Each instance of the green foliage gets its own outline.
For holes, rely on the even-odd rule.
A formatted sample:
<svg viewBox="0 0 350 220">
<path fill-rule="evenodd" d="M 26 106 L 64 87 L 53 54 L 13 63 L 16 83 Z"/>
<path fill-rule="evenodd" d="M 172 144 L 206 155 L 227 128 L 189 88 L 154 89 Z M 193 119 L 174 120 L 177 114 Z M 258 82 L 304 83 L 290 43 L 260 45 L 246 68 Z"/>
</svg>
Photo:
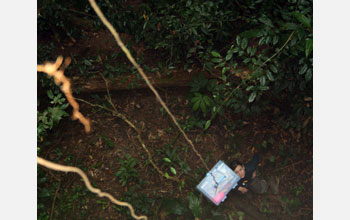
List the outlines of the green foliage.
<svg viewBox="0 0 350 220">
<path fill-rule="evenodd" d="M 49 106 L 45 109 L 41 111 L 37 110 L 37 137 L 39 142 L 43 142 L 45 137 L 52 128 L 58 125 L 58 124 L 63 117 L 69 116 L 67 112 L 65 110 L 68 106 L 69 104 L 64 102 L 67 100 L 63 97 L 62 93 L 55 94 L 51 91 L 53 90 L 47 90 L 47 95 L 51 101 L 49 102 Z M 38 102 L 38 106 L 39 108 L 40 101 L 39 99 Z"/>
<path fill-rule="evenodd" d="M 202 217 L 202 211 L 201 202 L 200 198 L 199 198 L 191 192 L 190 191 L 188 195 L 189 207 L 195 217 L 200 218 Z"/>
<path fill-rule="evenodd" d="M 142 36 L 144 36 L 144 41 L 152 48 L 162 48 L 168 54 L 170 54 L 170 59 L 177 60 L 182 57 L 186 57 L 188 63 L 192 63 L 196 61 L 200 61 L 207 57 L 205 53 L 207 47 L 212 47 L 215 42 L 222 42 L 230 38 L 230 31 L 233 27 L 233 22 L 237 17 L 237 10 L 232 2 L 223 0 L 215 1 L 170 1 L 150 1 L 142 7 L 145 19 L 143 27 Z"/>
<path fill-rule="evenodd" d="M 222 77 L 213 86 L 217 94 L 211 94 L 207 97 L 217 97 L 211 102 L 207 101 L 212 110 L 217 109 L 223 103 L 226 108 L 233 109 L 235 113 L 242 113 L 246 115 L 252 113 L 258 113 L 267 108 L 273 100 L 277 106 L 290 106 L 292 110 L 286 113 L 293 113 L 294 117 L 290 117 L 287 127 L 300 128 L 302 123 L 300 119 L 312 114 L 311 108 L 303 102 L 306 97 L 312 97 L 312 28 L 311 24 L 312 8 L 312 1 L 300 1 L 286 4 L 282 4 L 278 1 L 265 2 L 261 1 L 250 1 L 240 5 L 246 9 L 245 13 L 240 15 L 244 25 L 231 42 L 219 51 L 215 50 L 208 52 L 211 57 L 205 60 L 205 66 L 211 66 L 215 69 L 221 68 Z M 192 88 L 190 92 L 194 94 L 189 99 L 193 105 L 191 109 L 207 113 L 208 106 L 203 97 L 208 94 L 202 91 L 208 81 L 203 78 L 199 80 L 194 78 L 191 84 Z M 238 83 L 236 75 L 240 77 L 240 90 L 234 90 Z M 260 98 L 269 91 L 267 99 Z M 206 127 L 210 126 L 209 122 Z"/>
<path fill-rule="evenodd" d="M 162 202 L 162 206 L 166 211 L 169 214 L 180 215 L 182 216 L 188 213 L 188 209 L 182 201 L 178 199 L 163 199 Z"/>
<path fill-rule="evenodd" d="M 103 135 L 101 135 L 103 141 L 105 145 L 108 149 L 113 149 L 114 148 L 114 144 L 113 141 L 110 140 L 110 139 Z"/>
<path fill-rule="evenodd" d="M 76 184 L 72 185 L 68 188 L 65 188 L 57 181 L 50 182 L 50 179 L 41 167 L 38 166 L 37 173 L 37 201 L 37 214 L 39 220 L 48 220 L 50 216 L 50 212 L 53 200 L 55 196 L 57 188 L 59 191 L 56 196 L 56 200 L 55 207 L 53 214 L 53 219 L 58 219 L 67 218 L 72 211 L 75 206 L 75 211 L 77 215 L 77 210 L 81 210 L 78 214 L 82 218 L 86 218 L 86 212 L 83 207 L 86 205 L 86 198 L 88 195 L 88 191 L 85 186 Z"/>
<path fill-rule="evenodd" d="M 94 29 L 96 30 L 104 26 L 102 23 L 97 17 L 88 1 L 81 0 L 73 1 L 62 1 L 54 0 L 50 1 L 44 0 L 38 0 L 38 16 L 37 20 L 38 28 L 38 33 L 41 34 L 48 35 L 48 37 L 53 37 L 59 42 L 68 37 L 76 39 L 82 37 L 82 30 L 89 30 Z M 139 39 L 139 35 L 134 34 L 142 29 L 142 17 L 137 13 L 135 13 L 135 9 L 131 6 L 124 4 L 122 7 L 122 1 L 111 1 L 108 0 L 96 2 L 115 28 L 119 31 L 124 33 L 133 34 Z"/>
<path fill-rule="evenodd" d="M 290 214 L 291 214 L 291 212 L 298 210 L 301 204 L 300 200 L 298 199 L 300 198 L 296 198 L 282 197 L 284 198 L 279 198 L 280 202 L 281 202 L 282 206 L 287 213 Z"/>
<path fill-rule="evenodd" d="M 241 211 L 237 211 L 235 212 L 231 212 L 229 215 L 229 220 L 233 220 L 236 219 L 240 220 L 244 220 L 245 213 Z M 236 218 L 237 217 L 239 218 Z"/>
<path fill-rule="evenodd" d="M 182 153 L 178 151 L 181 149 L 177 146 L 173 146 L 176 139 L 171 142 L 172 143 L 166 144 L 165 143 L 164 149 L 164 153 L 162 150 L 158 150 L 158 154 L 162 154 L 166 155 L 163 158 L 164 165 L 173 175 L 177 175 L 178 171 L 183 172 L 187 175 L 191 169 L 184 159 L 180 159 L 179 153 L 180 154 Z M 168 176 L 167 172 L 165 175 Z M 181 184 L 180 187 L 181 189 Z"/>
<path fill-rule="evenodd" d="M 78 207 L 81 211 L 82 209 L 81 214 L 82 216 L 86 215 L 86 210 L 85 212 L 82 208 L 86 203 L 86 198 L 88 190 L 87 190 L 85 186 L 81 185 L 72 185 L 74 186 L 70 189 L 62 189 L 63 193 L 58 197 L 58 201 L 57 215 L 61 216 L 61 217 L 65 216 L 73 211 L 73 207 Z"/>
<path fill-rule="evenodd" d="M 148 217 L 152 217 L 155 213 L 154 213 L 156 201 L 155 199 L 147 197 L 147 196 L 144 192 L 140 192 L 142 191 L 142 185 L 137 184 L 136 186 L 133 186 L 127 189 L 129 190 L 123 194 L 120 198 L 121 201 L 130 202 L 128 203 L 132 204 L 136 212 L 137 213 L 141 213 L 148 216 Z M 113 205 L 113 209 L 114 207 L 118 212 L 122 212 L 126 217 L 126 219 L 128 219 L 132 220 L 133 218 L 131 217 L 129 209 L 127 207 L 123 207 L 115 205 Z"/>
<path fill-rule="evenodd" d="M 217 80 L 213 79 L 209 80 L 200 74 L 194 77 L 190 83 L 191 88 L 188 97 L 192 106 L 192 110 L 195 114 L 195 116 L 201 116 L 205 117 L 209 113 L 214 114 L 216 111 L 220 102 L 221 90 L 223 89 L 223 85 L 217 85 Z M 203 127 L 204 124 L 199 126 Z"/>
<path fill-rule="evenodd" d="M 124 186 L 126 185 L 128 181 L 135 179 L 137 176 L 137 172 L 135 168 L 134 168 L 137 162 L 134 158 L 127 154 L 126 153 L 124 158 L 119 158 L 119 167 L 115 175 L 119 180 L 123 187 Z"/>
<path fill-rule="evenodd" d="M 38 215 L 37 215 L 39 220 L 48 220 L 50 215 L 49 211 L 47 210 L 51 210 L 49 208 L 48 202 L 50 205 L 50 202 L 55 193 L 55 191 L 58 185 L 58 182 L 52 183 L 49 183 L 49 180 L 44 171 L 39 167 L 37 169 L 37 211 Z M 49 185 L 50 184 L 50 187 L 46 187 Z"/>
</svg>

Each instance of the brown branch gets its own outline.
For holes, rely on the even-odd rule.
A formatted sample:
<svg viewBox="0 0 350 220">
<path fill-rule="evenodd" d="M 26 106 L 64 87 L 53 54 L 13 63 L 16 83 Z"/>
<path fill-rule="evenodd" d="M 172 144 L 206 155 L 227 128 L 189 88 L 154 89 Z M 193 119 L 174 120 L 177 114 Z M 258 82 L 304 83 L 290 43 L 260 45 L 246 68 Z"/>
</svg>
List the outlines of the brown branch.
<svg viewBox="0 0 350 220">
<path fill-rule="evenodd" d="M 106 197 L 113 203 L 120 206 L 124 206 L 129 208 L 131 215 L 134 219 L 144 219 L 148 220 L 146 216 L 136 216 L 133 208 L 132 205 L 126 202 L 122 202 L 116 199 L 111 195 L 109 193 L 103 192 L 99 189 L 92 187 L 92 186 L 88 178 L 84 172 L 80 169 L 76 167 L 62 165 L 51 162 L 39 157 L 37 157 L 37 163 L 43 166 L 53 170 L 67 172 L 73 172 L 78 174 L 83 180 L 88 190 L 96 194 L 100 197 Z"/>
</svg>

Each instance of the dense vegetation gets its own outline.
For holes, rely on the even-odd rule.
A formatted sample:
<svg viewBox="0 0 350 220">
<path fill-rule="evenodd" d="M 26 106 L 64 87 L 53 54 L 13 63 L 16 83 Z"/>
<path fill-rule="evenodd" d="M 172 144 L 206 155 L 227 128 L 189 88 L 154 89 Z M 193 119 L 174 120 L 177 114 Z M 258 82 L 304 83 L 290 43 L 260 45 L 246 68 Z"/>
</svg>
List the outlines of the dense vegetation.
<svg viewBox="0 0 350 220">
<path fill-rule="evenodd" d="M 190 89 L 187 97 L 192 113 L 188 120 L 182 123 L 185 130 L 197 129 L 208 130 L 212 124 L 227 112 L 238 114 L 243 118 L 253 115 L 263 115 L 263 113 L 274 109 L 282 127 L 305 132 L 312 130 L 312 121 L 306 119 L 312 117 L 312 76 L 313 72 L 312 47 L 312 0 L 278 0 L 264 1 L 260 0 L 238 1 L 223 0 L 213 1 L 188 0 L 184 1 L 163 0 L 159 1 L 113 1 L 105 0 L 98 3 L 104 13 L 118 31 L 134 37 L 136 42 L 142 42 L 147 50 L 153 51 L 163 57 L 152 66 L 145 61 L 145 54 L 135 51 L 131 44 L 128 47 L 146 72 L 167 71 L 175 68 L 190 72 L 196 67 L 216 77 L 208 78 L 203 75 L 195 76 L 189 85 Z M 83 30 L 98 31 L 104 28 L 86 0 L 72 1 L 38 0 L 38 63 L 54 59 L 58 56 L 54 52 L 64 40 L 68 39 L 74 42 L 84 38 Z M 50 138 L 62 119 L 69 116 L 68 105 L 64 96 L 52 80 L 42 74 L 38 74 L 38 137 L 38 156 L 50 145 Z M 49 219 L 45 199 L 53 195 L 57 185 L 47 189 L 47 178 L 42 169 L 38 166 L 38 219 Z M 77 63 L 70 67 L 88 78 L 94 75 L 94 70 L 101 65 L 97 57 L 80 55 Z M 132 72 L 136 74 L 136 70 L 124 64 L 110 63 L 103 61 L 103 75 L 111 79 L 122 73 Z M 121 170 L 117 172 L 123 186 L 131 179 L 137 178 L 134 168 L 136 162 L 131 156 L 126 156 Z M 189 209 L 196 218 L 202 215 L 198 198 L 193 194 L 188 194 Z M 179 213 L 188 213 L 174 199 L 166 204 L 172 204 L 174 214 Z M 87 193 L 82 188 L 76 188 L 73 196 Z M 131 193 L 129 197 L 125 195 L 124 199 L 136 202 L 131 198 L 138 193 Z M 119 53 L 108 55 L 114 58 L 125 56 Z M 147 214 L 151 210 L 140 210 Z M 169 156 L 173 150 L 167 149 Z M 105 137 L 104 142 L 111 141 Z M 149 199 L 141 195 L 144 200 Z M 174 169 L 170 171 L 176 174 Z"/>
</svg>

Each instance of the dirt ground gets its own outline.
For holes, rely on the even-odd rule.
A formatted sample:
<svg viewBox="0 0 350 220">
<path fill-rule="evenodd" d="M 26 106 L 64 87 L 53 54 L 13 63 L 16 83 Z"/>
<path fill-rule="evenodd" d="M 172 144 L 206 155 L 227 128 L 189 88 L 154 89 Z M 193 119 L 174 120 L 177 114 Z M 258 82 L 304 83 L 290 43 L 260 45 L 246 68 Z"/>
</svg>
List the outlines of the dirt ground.
<svg viewBox="0 0 350 220">
<path fill-rule="evenodd" d="M 149 207 L 148 213 L 153 215 L 153 219 L 173 219 L 168 217 L 164 217 L 160 205 L 162 198 L 181 198 L 186 200 L 188 192 L 194 192 L 196 196 L 201 194 L 195 189 L 197 183 L 193 181 L 204 178 L 196 175 L 202 174 L 204 169 L 198 157 L 187 144 L 163 110 L 153 94 L 148 90 L 116 91 L 111 94 L 113 101 L 119 111 L 127 116 L 142 132 L 142 138 L 151 153 L 156 164 L 164 170 L 168 169 L 162 158 L 166 157 L 165 150 L 168 143 L 172 144 L 170 149 L 177 149 L 175 154 L 192 170 L 185 175 L 178 164 L 173 164 L 181 180 L 185 180 L 185 186 L 180 190 L 176 182 L 167 180 L 159 175 L 147 160 L 147 155 L 137 140 L 136 133 L 122 120 L 105 111 L 80 102 L 80 108 L 82 113 L 92 120 L 93 131 L 89 134 L 85 134 L 83 126 L 76 121 L 65 119 L 50 139 L 51 145 L 42 153 L 43 157 L 61 164 L 68 164 L 82 168 L 95 186 L 121 199 L 128 197 L 132 198 L 131 203 L 140 203 L 139 207 Z M 261 160 L 258 170 L 258 176 L 263 178 L 272 175 L 278 178 L 280 183 L 278 195 L 254 195 L 248 196 L 230 193 L 219 209 L 224 213 L 229 213 L 233 210 L 242 210 L 245 214 L 244 219 L 312 219 L 312 132 L 305 133 L 282 129 L 274 117 L 273 111 L 240 122 L 240 115 L 226 112 L 225 116 L 217 118 L 205 134 L 200 135 L 201 130 L 193 129 L 187 133 L 207 163 L 210 168 L 219 160 L 229 162 L 236 157 L 246 163 L 252 156 L 254 151 L 258 151 L 261 156 Z M 59 219 L 128 219 L 129 214 L 124 209 L 119 209 L 88 191 L 83 207 L 78 201 L 73 202 L 73 212 L 65 213 L 60 208 L 60 195 L 72 192 L 76 186 L 82 186 L 82 182 L 76 174 L 65 174 L 46 170 L 49 178 L 53 181 L 60 178 L 60 185 L 56 203 L 55 216 Z M 182 122 L 189 118 L 191 109 L 187 105 L 186 97 L 187 88 L 173 88 L 160 91 L 161 95 L 177 119 Z M 120 159 L 125 159 L 126 153 L 136 160 L 137 178 L 133 178 L 123 187 L 115 175 L 120 166 Z M 101 100 L 92 99 L 91 94 L 81 94 L 76 96 L 93 103 L 103 104 L 105 93 L 100 93 Z M 218 208 L 202 197 L 202 203 L 214 210 Z M 128 195 L 129 191 L 133 192 L 139 197 Z M 136 208 L 136 213 L 145 214 L 140 210 Z M 297 199 L 298 205 L 292 202 Z"/>
<path fill-rule="evenodd" d="M 92 121 L 92 133 L 86 134 L 82 125 L 78 122 L 65 118 L 49 137 L 50 144 L 39 154 L 44 158 L 65 165 L 77 166 L 85 171 L 94 186 L 113 195 L 118 199 L 130 202 L 135 208 L 137 214 L 146 214 L 151 219 L 189 219 L 184 216 L 166 216 L 162 202 L 167 198 L 178 199 L 185 203 L 190 191 L 202 199 L 202 207 L 208 212 L 219 212 L 228 216 L 230 220 L 239 218 L 231 213 L 244 212 L 244 220 L 283 219 L 312 219 L 313 211 L 313 153 L 312 130 L 303 130 L 283 129 L 278 121 L 275 108 L 258 115 L 243 119 L 241 115 L 226 111 L 225 115 L 216 118 L 204 135 L 199 128 L 190 129 L 187 133 L 199 152 L 205 160 L 209 168 L 213 167 L 220 159 L 228 163 L 237 157 L 243 162 L 248 162 L 252 157 L 254 152 L 258 152 L 261 157 L 257 176 L 263 179 L 271 175 L 279 180 L 279 192 L 276 196 L 271 194 L 263 195 L 229 193 L 226 200 L 218 207 L 203 197 L 195 188 L 206 172 L 200 160 L 171 121 L 169 117 L 149 89 L 132 90 L 111 92 L 112 99 L 118 111 L 122 113 L 140 129 L 142 138 L 157 165 L 165 172 L 171 173 L 168 165 L 162 158 L 172 157 L 172 165 L 177 171 L 176 176 L 186 183 L 182 187 L 177 183 L 160 176 L 150 163 L 144 150 L 137 139 L 136 133 L 127 123 L 104 110 L 79 101 L 80 111 Z M 132 219 L 126 208 L 117 207 L 105 199 L 100 198 L 86 190 L 79 176 L 75 174 L 50 171 L 44 168 L 46 177 L 50 180 L 49 188 L 54 184 L 58 185 L 55 196 L 48 201 L 48 207 L 52 207 L 53 219 Z M 62 43 L 55 53 L 69 56 L 73 54 L 96 55 L 101 51 L 116 53 L 120 50 L 107 30 L 100 33 L 86 33 L 85 39 L 73 45 L 70 41 Z M 186 98 L 189 88 L 185 87 L 159 89 L 159 93 L 181 125 L 186 125 L 191 115 L 191 109 Z M 115 174 L 122 166 L 123 161 L 128 161 L 128 155 L 135 160 L 136 176 L 130 177 L 124 186 Z M 91 94 L 81 93 L 74 96 L 96 104 L 106 105 L 104 97 L 106 93 Z M 144 63 L 151 63 L 162 58 L 154 56 L 154 52 L 145 50 L 143 44 L 134 44 L 135 53 L 143 53 L 146 59 Z M 133 41 L 131 37 L 124 35 L 121 39 Z M 101 56 L 102 60 L 108 59 Z"/>
</svg>

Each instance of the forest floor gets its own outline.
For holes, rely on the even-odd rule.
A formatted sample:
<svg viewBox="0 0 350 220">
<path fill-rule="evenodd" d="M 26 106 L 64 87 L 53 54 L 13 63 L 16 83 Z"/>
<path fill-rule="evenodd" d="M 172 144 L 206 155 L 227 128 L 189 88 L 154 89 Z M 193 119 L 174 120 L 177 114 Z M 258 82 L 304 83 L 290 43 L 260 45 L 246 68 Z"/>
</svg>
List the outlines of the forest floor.
<svg viewBox="0 0 350 220">
<path fill-rule="evenodd" d="M 165 157 L 171 158 L 174 162 L 173 166 L 182 180 L 186 180 L 184 187 L 180 191 L 178 183 L 161 177 L 147 160 L 147 155 L 137 140 L 136 132 L 122 120 L 103 110 L 81 103 L 80 108 L 82 113 L 92 120 L 93 131 L 89 134 L 85 134 L 82 125 L 77 122 L 65 119 L 50 140 L 51 144 L 42 154 L 43 157 L 61 164 L 76 166 L 86 171 L 90 179 L 98 188 L 110 193 L 120 199 L 125 199 L 136 206 L 137 213 L 143 214 L 147 213 L 156 216 L 160 216 L 160 206 L 163 198 L 181 198 L 186 200 L 189 191 L 199 195 L 195 188 L 199 182 L 193 182 L 204 178 L 203 165 L 182 136 L 178 132 L 169 118 L 164 112 L 153 94 L 147 90 L 135 90 L 115 92 L 111 94 L 113 102 L 120 112 L 124 114 L 141 129 L 143 140 L 153 156 L 156 163 L 165 172 L 169 173 L 169 166 L 161 160 Z M 201 129 L 192 129 L 188 134 L 191 140 L 196 140 L 195 145 L 197 149 L 204 157 L 209 167 L 214 166 L 217 161 L 222 160 L 226 162 L 239 158 L 242 162 L 246 162 L 251 159 L 254 151 L 258 151 L 262 157 L 258 170 L 258 176 L 264 177 L 272 175 L 278 178 L 280 183 L 278 195 L 254 195 L 250 198 L 229 193 L 227 199 L 221 204 L 222 213 L 234 212 L 232 207 L 245 213 L 245 219 L 260 219 L 255 216 L 265 216 L 271 219 L 310 219 L 312 215 L 312 139 L 311 133 L 297 134 L 292 130 L 284 130 L 273 120 L 273 114 L 253 117 L 238 123 L 240 117 L 227 113 L 223 119 L 218 118 L 204 134 L 200 135 Z M 117 209 L 109 202 L 83 190 L 84 187 L 78 175 L 59 173 L 51 171 L 47 174 L 52 180 L 59 179 L 61 184 L 57 197 L 55 211 L 59 219 L 126 219 L 125 209 Z M 179 121 L 185 121 L 190 115 L 191 108 L 186 105 L 186 89 L 173 88 L 160 91 L 161 95 Z M 115 174 L 122 165 L 123 161 L 130 161 L 126 155 L 130 155 L 136 162 L 135 168 L 137 175 L 128 178 L 126 185 L 122 186 L 120 179 Z M 89 95 L 80 95 L 79 97 L 92 103 L 102 103 Z M 77 197 L 71 201 L 71 208 L 65 208 L 65 199 Z M 214 210 L 218 208 L 203 197 L 203 202 Z M 99 94 L 100 98 L 105 94 Z"/>
<path fill-rule="evenodd" d="M 178 201 L 188 208 L 188 195 L 190 191 L 200 198 L 204 215 L 202 219 L 207 219 L 215 213 L 220 213 L 230 219 L 238 219 L 241 214 L 244 220 L 255 219 L 311 219 L 313 212 L 313 153 L 312 130 L 283 129 L 278 119 L 275 107 L 258 115 L 243 119 L 241 115 L 228 111 L 222 116 L 217 117 L 206 132 L 202 133 L 201 129 L 190 126 L 191 109 L 186 97 L 190 87 L 159 88 L 159 93 L 182 126 L 188 128 L 186 132 L 211 169 L 220 159 L 228 164 L 234 159 L 239 159 L 243 162 L 248 162 L 252 157 L 254 152 L 258 152 L 261 157 L 257 176 L 263 179 L 272 176 L 279 180 L 279 192 L 276 196 L 271 194 L 259 195 L 242 195 L 230 192 L 224 202 L 218 207 L 204 197 L 196 190 L 196 186 L 205 175 L 206 171 L 198 157 L 193 151 L 149 89 L 111 91 L 112 100 L 119 112 L 123 114 L 141 130 L 141 137 L 151 154 L 155 162 L 163 171 L 172 175 L 170 167 L 175 168 L 177 177 L 186 183 L 182 186 L 178 183 L 160 176 L 150 163 L 144 150 L 138 141 L 136 132 L 121 119 L 102 109 L 79 101 L 80 111 L 92 121 L 92 133 L 86 134 L 82 125 L 76 121 L 65 118 L 49 137 L 49 145 L 39 153 L 44 158 L 65 165 L 77 166 L 85 171 L 95 187 L 110 193 L 118 199 L 129 202 L 133 205 L 139 215 L 144 214 L 153 219 L 194 219 L 181 215 L 166 215 L 166 201 Z M 47 184 L 48 188 L 55 186 L 55 198 L 47 199 L 48 207 L 52 207 L 53 219 L 130 219 L 130 215 L 126 208 L 117 207 L 104 198 L 100 198 L 86 190 L 79 176 L 75 174 L 50 171 L 43 168 L 46 177 L 50 180 Z M 108 93 L 78 93 L 76 97 L 95 104 L 108 105 L 104 97 Z M 89 50 L 84 53 L 91 53 L 94 43 L 83 42 L 82 45 L 90 45 Z M 112 47 L 109 45 L 99 45 L 99 51 Z M 165 162 L 163 158 L 171 159 L 171 163 Z M 65 54 L 64 50 L 56 53 Z M 105 39 L 96 42 L 107 42 Z M 123 167 L 124 171 L 117 174 Z M 110 37 L 107 33 L 106 38 Z"/>
</svg>

